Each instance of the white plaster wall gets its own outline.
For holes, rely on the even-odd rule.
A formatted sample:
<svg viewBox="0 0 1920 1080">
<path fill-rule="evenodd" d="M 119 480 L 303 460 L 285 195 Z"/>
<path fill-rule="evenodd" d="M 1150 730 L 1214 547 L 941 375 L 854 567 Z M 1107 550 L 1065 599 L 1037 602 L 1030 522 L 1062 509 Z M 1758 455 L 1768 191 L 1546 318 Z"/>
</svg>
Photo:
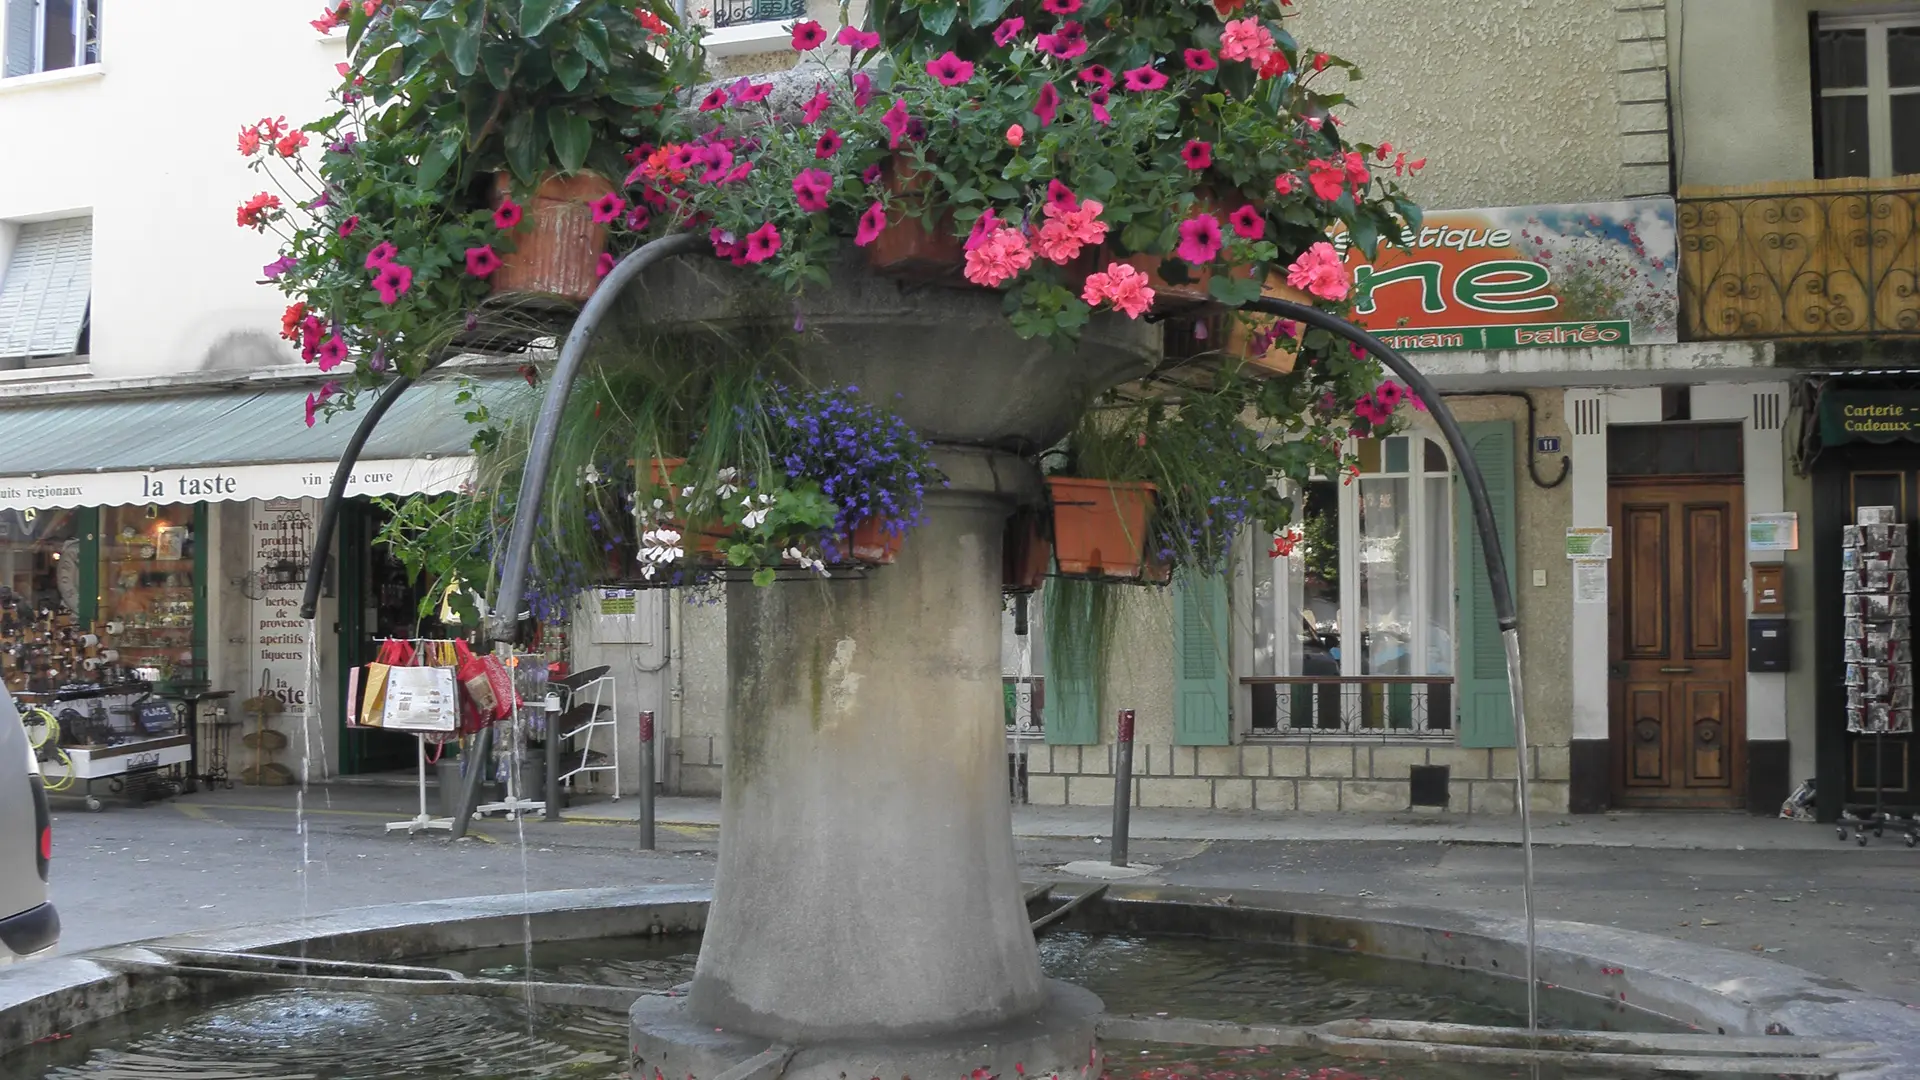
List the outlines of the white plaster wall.
<svg viewBox="0 0 1920 1080">
<path fill-rule="evenodd" d="M 103 62 L 96 67 L 0 81 L 0 143 L 7 167 L 0 170 L 0 219 L 14 220 L 94 214 L 92 374 L 127 377 L 298 362 L 276 338 L 284 300 L 272 288 L 257 284 L 262 266 L 274 258 L 274 238 L 236 227 L 234 207 L 265 186 L 262 177 L 248 172 L 234 145 L 239 127 L 269 114 L 299 125 L 323 114 L 344 43 L 324 41 L 309 25 L 322 6 L 312 0 L 206 0 L 186 16 L 174 5 L 139 1 L 104 4 L 101 28 Z"/>
<path fill-rule="evenodd" d="M 1302 5 L 1289 27 L 1305 49 L 1325 49 L 1357 63 L 1366 77 L 1350 88 L 1354 104 L 1340 112 L 1352 134 L 1370 142 L 1386 140 L 1428 159 L 1428 167 L 1410 187 L 1416 200 L 1427 206 L 1451 208 L 1608 200 L 1623 196 L 1622 149 L 1616 113 L 1619 22 L 1614 4 L 1605 0 L 1320 0 Z"/>
<path fill-rule="evenodd" d="M 576 791 L 604 795 L 629 795 L 640 791 L 639 754 L 639 713 L 649 709 L 656 714 L 656 731 L 663 729 L 668 718 L 667 677 L 668 662 L 667 593 L 657 590 L 638 592 L 639 633 L 626 633 L 623 641 L 619 632 L 596 632 L 596 597 L 589 591 L 576 609 L 570 636 L 573 671 L 580 671 L 606 664 L 614 682 L 614 695 L 601 701 L 614 706 L 615 728 L 594 730 L 591 749 L 613 756 L 610 738 L 618 743 L 618 786 L 609 773 L 592 773 L 576 778 Z M 563 769 L 575 767 L 578 761 L 564 764 Z M 583 745 L 576 736 L 576 748 Z"/>
</svg>

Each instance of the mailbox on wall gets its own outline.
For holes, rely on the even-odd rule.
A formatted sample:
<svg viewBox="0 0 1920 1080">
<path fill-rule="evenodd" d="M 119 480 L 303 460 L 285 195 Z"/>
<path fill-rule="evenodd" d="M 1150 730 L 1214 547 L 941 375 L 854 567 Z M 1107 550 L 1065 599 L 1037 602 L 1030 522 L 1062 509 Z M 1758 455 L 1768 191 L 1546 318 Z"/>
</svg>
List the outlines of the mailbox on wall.
<svg viewBox="0 0 1920 1080">
<path fill-rule="evenodd" d="M 1748 672 L 1784 672 L 1790 669 L 1790 637 L 1788 620 L 1781 618 L 1756 618 L 1748 620 Z"/>
</svg>

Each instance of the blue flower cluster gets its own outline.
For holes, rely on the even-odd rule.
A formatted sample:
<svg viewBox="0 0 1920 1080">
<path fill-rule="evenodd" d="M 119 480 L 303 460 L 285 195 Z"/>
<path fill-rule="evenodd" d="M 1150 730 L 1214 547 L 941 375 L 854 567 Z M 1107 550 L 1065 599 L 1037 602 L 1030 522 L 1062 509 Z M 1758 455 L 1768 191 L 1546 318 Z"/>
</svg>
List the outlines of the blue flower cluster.
<svg viewBox="0 0 1920 1080">
<path fill-rule="evenodd" d="M 1209 418 L 1182 419 L 1169 434 L 1183 469 L 1202 469 L 1183 483 L 1168 485 L 1163 481 L 1154 538 L 1160 562 L 1188 565 L 1211 575 L 1225 571 L 1236 534 L 1261 516 L 1261 500 L 1271 492 L 1271 475 L 1259 463 L 1257 442 L 1247 427 L 1238 421 Z M 1201 486 L 1191 482 L 1204 474 L 1212 483 Z"/>
<path fill-rule="evenodd" d="M 923 441 L 902 419 L 862 399 L 856 386 L 809 390 L 776 385 L 765 410 L 773 439 L 772 458 L 791 479 L 813 481 L 838 508 L 833 532 L 846 537 L 863 521 L 876 518 L 895 536 L 920 523 L 927 484 L 944 482 L 931 460 L 931 444 Z"/>
</svg>

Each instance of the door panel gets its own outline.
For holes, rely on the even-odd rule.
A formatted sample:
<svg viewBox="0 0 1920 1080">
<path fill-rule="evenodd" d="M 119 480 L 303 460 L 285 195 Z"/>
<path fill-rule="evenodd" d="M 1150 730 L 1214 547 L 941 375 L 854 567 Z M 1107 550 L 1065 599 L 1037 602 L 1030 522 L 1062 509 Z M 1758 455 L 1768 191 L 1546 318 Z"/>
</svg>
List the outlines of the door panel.
<svg viewBox="0 0 1920 1080">
<path fill-rule="evenodd" d="M 1740 522 L 1744 520 L 1740 485 L 1723 482 L 1617 483 L 1610 491 L 1610 517 L 1618 541 L 1610 569 L 1611 732 L 1614 751 L 1614 797 L 1620 806 L 1723 808 L 1742 805 L 1745 792 L 1744 667 L 1738 643 L 1745 631 L 1738 616 L 1743 571 Z"/>
</svg>

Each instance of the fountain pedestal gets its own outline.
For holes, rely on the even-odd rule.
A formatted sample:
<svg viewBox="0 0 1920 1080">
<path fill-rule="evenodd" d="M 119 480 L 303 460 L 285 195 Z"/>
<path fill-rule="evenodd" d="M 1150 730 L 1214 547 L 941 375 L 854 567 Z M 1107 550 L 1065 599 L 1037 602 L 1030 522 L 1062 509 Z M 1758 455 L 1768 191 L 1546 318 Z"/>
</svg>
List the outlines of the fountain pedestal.
<svg viewBox="0 0 1920 1080">
<path fill-rule="evenodd" d="M 996 293 L 911 289 L 855 272 L 803 312 L 809 334 L 797 362 L 804 377 L 854 386 L 932 439 L 951 486 L 928 494 L 924 523 L 908 536 L 896 563 L 855 580 L 728 587 L 730 702 L 716 889 L 690 997 L 644 1000 L 632 1012 L 636 1076 L 708 1080 L 775 1044 L 798 1048 L 786 1076 L 959 1078 L 982 1066 L 1005 1077 L 1097 1073 L 1094 994 L 1043 979 L 1020 890 L 1012 840 L 1000 665 L 1000 552 L 1005 521 L 1016 502 L 1038 502 L 1038 474 L 1031 462 L 992 447 L 1041 448 L 1057 440 L 1097 391 L 1149 368 L 1158 353 L 1157 328 L 1101 319 L 1070 352 L 1019 339 L 1007 328 Z M 655 328 L 679 333 L 748 319 L 710 266 L 675 267 L 640 283 L 636 307 Z"/>
</svg>

